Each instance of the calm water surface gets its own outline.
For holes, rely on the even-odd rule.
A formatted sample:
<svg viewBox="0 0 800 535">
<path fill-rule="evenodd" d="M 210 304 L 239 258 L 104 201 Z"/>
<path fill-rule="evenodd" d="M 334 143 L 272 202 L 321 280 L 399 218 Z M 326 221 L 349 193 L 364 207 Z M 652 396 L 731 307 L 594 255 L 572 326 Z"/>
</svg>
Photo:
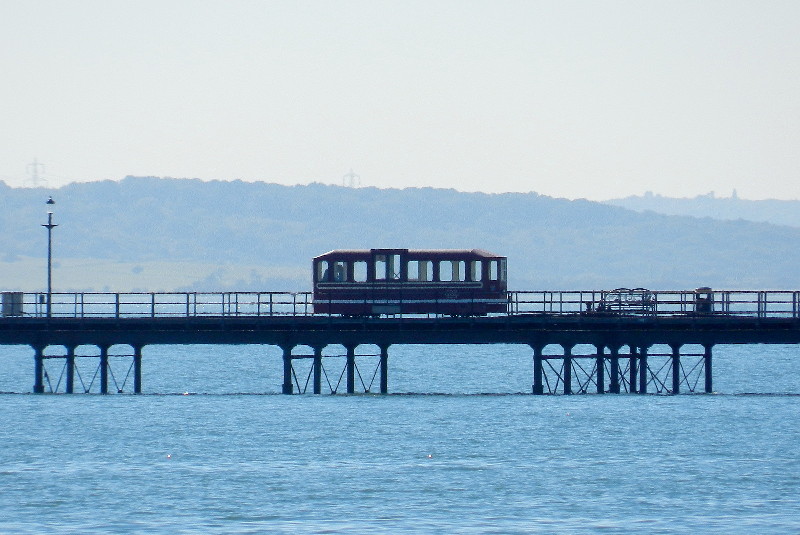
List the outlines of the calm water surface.
<svg viewBox="0 0 800 535">
<path fill-rule="evenodd" d="M 521 347 L 396 347 L 390 351 L 390 389 L 395 395 L 280 396 L 280 354 L 273 348 L 215 348 L 195 347 L 145 348 L 144 395 L 30 395 L 33 361 L 30 348 L 0 348 L 0 391 L 15 392 L 0 395 L 0 533 L 138 532 L 142 533 L 249 532 L 324 533 L 391 532 L 437 533 L 726 532 L 788 533 L 800 531 L 800 437 L 797 406 L 800 399 L 799 347 L 717 348 L 715 355 L 715 395 L 530 396 L 530 352 Z M 90 382 L 96 359 L 79 362 L 83 379 Z M 334 358 L 325 370 L 334 384 L 342 368 Z M 121 362 L 111 362 L 120 381 L 128 368 Z M 374 369 L 365 362 L 359 369 L 367 381 Z M 47 368 L 54 381 L 59 371 L 54 362 Z"/>
</svg>

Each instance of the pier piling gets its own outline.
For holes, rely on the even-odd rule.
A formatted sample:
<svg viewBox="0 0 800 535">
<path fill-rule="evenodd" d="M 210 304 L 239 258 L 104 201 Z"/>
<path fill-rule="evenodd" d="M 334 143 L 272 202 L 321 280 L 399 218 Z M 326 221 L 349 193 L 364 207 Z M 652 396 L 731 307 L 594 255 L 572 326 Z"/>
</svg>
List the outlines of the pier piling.
<svg viewBox="0 0 800 535">
<path fill-rule="evenodd" d="M 605 369 L 605 346 L 601 344 L 596 344 L 596 374 L 597 394 L 605 394 L 605 379 L 604 375 Z"/>
<path fill-rule="evenodd" d="M 532 393 L 535 395 L 541 395 L 544 393 L 543 382 L 543 360 L 542 356 L 543 348 L 542 344 L 530 344 L 530 346 L 533 350 L 533 371 L 534 381 L 532 389 Z"/>
<path fill-rule="evenodd" d="M 313 370 L 313 394 L 321 394 L 321 387 L 322 365 L 322 352 L 324 348 L 323 346 L 313 346 L 314 353 Z"/>
<path fill-rule="evenodd" d="M 572 354 L 573 345 L 566 344 L 562 345 L 563 351 L 563 378 L 564 394 L 568 395 L 572 394 Z"/>
<path fill-rule="evenodd" d="M 142 390 L 142 345 L 134 345 L 133 348 L 134 352 L 133 359 L 134 383 L 134 394 L 141 394 Z"/>
<path fill-rule="evenodd" d="M 100 353 L 100 390 L 101 394 L 108 394 L 108 345 L 99 345 Z"/>
<path fill-rule="evenodd" d="M 637 393 L 638 369 L 639 359 L 636 345 L 629 345 L 630 356 L 629 359 L 629 375 L 628 379 L 629 385 L 629 393 Z"/>
<path fill-rule="evenodd" d="M 648 347 L 644 346 L 639 346 L 639 388 L 638 392 L 645 395 L 648 391 Z"/>
<path fill-rule="evenodd" d="M 704 347 L 704 359 L 705 385 L 705 393 L 713 393 L 712 374 L 712 344 L 705 344 Z"/>
<path fill-rule="evenodd" d="M 74 393 L 74 385 L 75 363 L 75 345 L 68 345 L 65 365 L 66 367 L 66 389 L 65 391 L 68 395 Z"/>
<path fill-rule="evenodd" d="M 292 371 L 292 354 L 293 346 L 282 346 L 283 356 L 283 375 L 282 394 L 293 394 Z"/>
<path fill-rule="evenodd" d="M 671 360 L 672 370 L 672 394 L 680 394 L 681 371 L 680 356 L 681 344 L 671 344 L 672 354 Z"/>
<path fill-rule="evenodd" d="M 380 345 L 380 394 L 388 394 L 388 345 Z"/>
<path fill-rule="evenodd" d="M 619 362 L 619 346 L 613 344 L 610 348 L 610 377 L 609 392 L 611 393 L 620 394 L 620 386 L 619 381 L 620 377 Z"/>
<path fill-rule="evenodd" d="M 35 366 L 34 372 L 35 378 L 33 390 L 34 393 L 44 393 L 44 375 L 43 356 L 44 346 L 38 345 L 33 346 L 35 354 L 34 356 Z"/>
<path fill-rule="evenodd" d="M 345 346 L 346 350 L 346 383 L 347 393 L 351 394 L 355 393 L 355 350 L 357 346 L 352 344 L 348 344 Z"/>
</svg>

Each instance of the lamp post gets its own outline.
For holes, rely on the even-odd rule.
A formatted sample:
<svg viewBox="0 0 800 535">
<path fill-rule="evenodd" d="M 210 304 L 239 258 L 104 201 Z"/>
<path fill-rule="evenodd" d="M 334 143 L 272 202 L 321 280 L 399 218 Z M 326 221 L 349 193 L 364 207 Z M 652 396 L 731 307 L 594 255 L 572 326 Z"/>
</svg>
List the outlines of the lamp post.
<svg viewBox="0 0 800 535">
<path fill-rule="evenodd" d="M 47 318 L 51 317 L 52 307 L 51 309 L 52 301 L 51 303 L 52 291 L 52 229 L 58 225 L 54 224 L 52 221 L 53 215 L 53 211 L 48 211 L 48 223 L 41 226 L 47 228 L 48 234 L 48 247 L 47 270 L 47 291 L 46 312 Z M 46 202 L 48 207 L 55 204 L 55 201 L 50 196 Z"/>
</svg>

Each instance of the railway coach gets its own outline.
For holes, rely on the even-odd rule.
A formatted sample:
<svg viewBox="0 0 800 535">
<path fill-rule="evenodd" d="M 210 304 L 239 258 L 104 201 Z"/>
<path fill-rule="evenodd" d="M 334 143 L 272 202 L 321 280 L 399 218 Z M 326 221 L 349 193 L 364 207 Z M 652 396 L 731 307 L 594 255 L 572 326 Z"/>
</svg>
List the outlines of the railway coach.
<svg viewBox="0 0 800 535">
<path fill-rule="evenodd" d="M 474 316 L 505 312 L 507 308 L 507 258 L 479 249 L 466 250 L 436 249 L 367 249 L 361 250 L 334 250 L 313 258 L 313 304 L 315 313 L 325 313 L 349 316 L 376 316 L 384 314 L 437 314 L 457 316 Z"/>
</svg>

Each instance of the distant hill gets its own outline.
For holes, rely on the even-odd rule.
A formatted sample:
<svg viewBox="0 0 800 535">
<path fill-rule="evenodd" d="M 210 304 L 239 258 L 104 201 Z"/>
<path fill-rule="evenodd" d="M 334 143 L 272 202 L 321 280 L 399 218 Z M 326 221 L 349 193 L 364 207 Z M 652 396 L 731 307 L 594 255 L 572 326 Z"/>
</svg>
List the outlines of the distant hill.
<svg viewBox="0 0 800 535">
<path fill-rule="evenodd" d="M 757 222 L 764 222 L 780 225 L 800 227 L 800 201 L 792 200 L 746 200 L 738 198 L 734 192 L 733 196 L 725 198 L 717 197 L 712 193 L 691 198 L 672 198 L 650 193 L 640 196 L 634 196 L 606 201 L 607 204 L 626 208 L 640 212 L 649 211 L 670 215 L 681 215 L 697 217 L 708 217 L 724 220 L 736 220 L 740 219 Z"/>
<path fill-rule="evenodd" d="M 348 188 L 317 184 L 290 187 L 277 184 L 127 177 L 123 180 L 73 184 L 56 189 L 11 188 L 0 183 L 0 273 L 3 288 L 37 291 L 43 286 L 47 236 L 41 225 L 46 219 L 44 202 L 49 194 L 56 199 L 54 241 L 56 290 L 309 290 L 310 258 L 334 248 L 400 247 L 415 248 L 481 248 L 509 256 L 509 281 L 511 289 L 607 289 L 626 286 L 659 289 L 689 289 L 703 285 L 719 288 L 800 288 L 800 229 L 741 220 L 729 221 L 645 213 L 583 200 L 570 201 L 533 194 L 486 194 L 427 188 L 394 189 Z"/>
</svg>

